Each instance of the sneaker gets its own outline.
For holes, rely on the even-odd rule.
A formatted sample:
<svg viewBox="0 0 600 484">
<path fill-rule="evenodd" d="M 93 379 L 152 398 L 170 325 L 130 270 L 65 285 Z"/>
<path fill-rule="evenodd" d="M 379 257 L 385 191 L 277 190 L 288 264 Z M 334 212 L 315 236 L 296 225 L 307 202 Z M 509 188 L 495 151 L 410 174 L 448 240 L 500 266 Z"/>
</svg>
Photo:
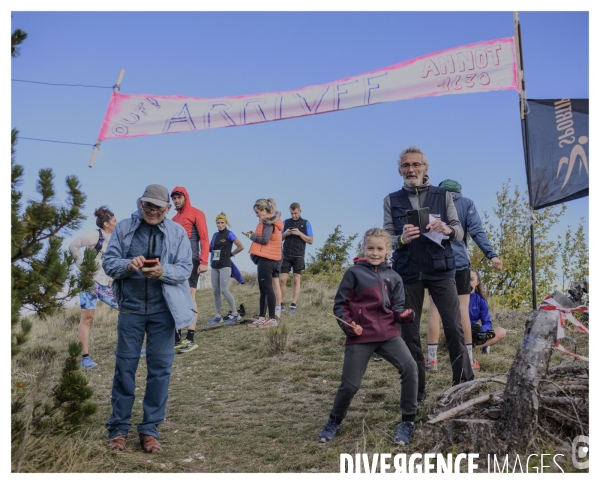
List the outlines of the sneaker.
<svg viewBox="0 0 600 484">
<path fill-rule="evenodd" d="M 322 430 L 319 435 L 318 441 L 322 443 L 327 443 L 331 442 L 334 438 L 337 432 L 343 427 L 343 423 L 336 424 L 332 418 L 329 418 L 325 426 Z"/>
<path fill-rule="evenodd" d="M 261 323 L 256 326 L 259 328 L 276 327 L 280 324 L 277 318 L 268 318 L 270 319 L 266 319 Z"/>
<path fill-rule="evenodd" d="M 472 362 L 471 366 L 474 372 L 480 370 L 480 365 L 476 359 L 474 357 L 473 359 L 473 364 Z"/>
<path fill-rule="evenodd" d="M 253 322 L 248 324 L 247 325 L 248 328 L 256 328 L 263 324 L 266 320 L 264 317 L 260 317 L 260 316 L 256 318 L 255 318 Z"/>
<path fill-rule="evenodd" d="M 238 309 L 238 313 L 242 318 L 245 317 L 246 313 L 245 307 L 244 304 L 240 304 L 240 307 Z"/>
<path fill-rule="evenodd" d="M 384 359 L 381 356 L 376 353 L 374 353 L 373 356 L 373 360 L 376 362 L 382 361 Z"/>
<path fill-rule="evenodd" d="M 139 434 L 140 443 L 143 449 L 146 453 L 150 453 L 154 454 L 162 450 L 162 448 L 159 442 L 156 437 L 149 435 Z"/>
<path fill-rule="evenodd" d="M 280 308 L 282 312 L 285 311 L 285 305 L 282 303 L 280 307 Z"/>
<path fill-rule="evenodd" d="M 187 344 L 178 349 L 177 353 L 179 354 L 186 353 L 198 348 L 197 342 L 196 344 L 195 341 L 187 341 Z"/>
<path fill-rule="evenodd" d="M 396 429 L 393 441 L 398 445 L 407 445 L 411 442 L 412 436 L 415 430 L 414 423 L 406 421 L 402 421 Z"/>
<path fill-rule="evenodd" d="M 120 434 L 109 440 L 111 441 L 109 443 L 109 448 L 111 451 L 118 452 L 124 451 L 126 443 L 126 438 L 128 437 L 124 434 Z"/>
<path fill-rule="evenodd" d="M 296 304 L 292 303 L 290 306 L 289 311 L 291 313 L 295 313 L 297 309 Z"/>
<path fill-rule="evenodd" d="M 423 391 L 422 395 L 417 397 L 417 404 L 420 405 L 424 403 L 426 399 L 427 396 L 426 391 Z"/>
<path fill-rule="evenodd" d="M 146 349 L 142 347 L 140 351 L 140 357 L 145 357 L 146 355 Z"/>
<path fill-rule="evenodd" d="M 184 346 L 186 346 L 188 342 L 187 339 L 183 338 L 178 344 L 176 341 L 174 348 L 176 351 Z"/>
<path fill-rule="evenodd" d="M 234 316 L 230 314 L 225 321 L 225 325 L 230 325 L 238 323 L 241 319 L 241 317 L 239 314 L 235 316 Z"/>
<path fill-rule="evenodd" d="M 217 324 L 223 322 L 223 318 L 220 316 L 214 316 L 211 320 L 207 322 L 208 325 L 212 325 Z"/>
<path fill-rule="evenodd" d="M 437 372 L 438 370 L 438 364 L 437 360 L 430 360 L 426 358 L 425 361 L 425 367 L 426 371 Z"/>
<path fill-rule="evenodd" d="M 486 346 L 482 348 L 481 349 L 482 354 L 489 354 L 490 347 L 488 346 Z"/>
<path fill-rule="evenodd" d="M 81 358 L 81 368 L 88 369 L 94 368 L 94 367 L 98 365 L 90 356 L 86 356 Z"/>
</svg>

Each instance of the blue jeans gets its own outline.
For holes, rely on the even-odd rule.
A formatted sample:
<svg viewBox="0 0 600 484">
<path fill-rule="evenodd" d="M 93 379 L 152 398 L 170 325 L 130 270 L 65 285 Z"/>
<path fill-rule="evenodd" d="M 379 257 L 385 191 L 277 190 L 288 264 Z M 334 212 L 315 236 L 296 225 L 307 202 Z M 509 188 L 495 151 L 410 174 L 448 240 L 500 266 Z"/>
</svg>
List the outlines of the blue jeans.
<svg viewBox="0 0 600 484">
<path fill-rule="evenodd" d="M 146 333 L 146 358 L 147 370 L 146 387 L 143 403 L 143 421 L 137 425 L 138 433 L 159 437 L 157 426 L 164 421 L 170 378 L 174 356 L 174 345 L 175 323 L 170 311 L 145 316 L 134 314 L 119 313 L 118 322 L 118 339 L 116 353 L 116 361 L 111 400 L 113 411 L 105 426 L 109 432 L 109 439 L 121 434 L 126 435 L 131 427 L 130 420 L 135 397 L 135 378 L 140 356 L 140 348 Z"/>
</svg>

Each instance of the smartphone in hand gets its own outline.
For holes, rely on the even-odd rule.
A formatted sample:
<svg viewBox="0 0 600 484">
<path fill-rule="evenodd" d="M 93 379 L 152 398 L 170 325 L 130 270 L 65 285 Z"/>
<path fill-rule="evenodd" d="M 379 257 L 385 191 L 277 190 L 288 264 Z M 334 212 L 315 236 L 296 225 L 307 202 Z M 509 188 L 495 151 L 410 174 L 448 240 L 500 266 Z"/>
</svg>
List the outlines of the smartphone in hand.
<svg viewBox="0 0 600 484">
<path fill-rule="evenodd" d="M 415 210 L 408 210 L 407 213 L 408 219 L 408 223 L 413 225 L 419 228 L 421 233 L 426 233 L 427 231 L 426 227 L 429 223 L 429 207 L 425 207 Z"/>
<path fill-rule="evenodd" d="M 157 265 L 159 261 L 159 259 L 146 259 L 143 264 L 144 267 L 153 267 Z"/>
</svg>

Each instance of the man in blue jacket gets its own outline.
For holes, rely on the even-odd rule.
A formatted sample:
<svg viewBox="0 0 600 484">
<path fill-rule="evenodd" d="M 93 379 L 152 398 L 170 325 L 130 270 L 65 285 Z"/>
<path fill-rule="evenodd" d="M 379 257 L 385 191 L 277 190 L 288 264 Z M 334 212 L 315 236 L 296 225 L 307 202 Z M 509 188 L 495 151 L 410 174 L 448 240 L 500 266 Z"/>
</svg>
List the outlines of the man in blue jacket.
<svg viewBox="0 0 600 484">
<path fill-rule="evenodd" d="M 393 254 L 393 268 L 402 278 L 406 292 L 405 307 L 415 311 L 414 322 L 402 326 L 402 336 L 417 364 L 418 372 L 418 401 L 422 402 L 425 397 L 425 365 L 419 333 L 425 287 L 440 310 L 452 366 L 452 385 L 473 379 L 473 374 L 464 340 L 457 293 L 455 285 L 455 261 L 450 241 L 462 241 L 463 233 L 450 192 L 442 188 L 431 186 L 427 174 L 429 162 L 420 148 L 412 146 L 401 152 L 398 162 L 398 171 L 405 183 L 401 189 L 388 195 L 384 200 L 384 229 L 392 236 Z M 408 222 L 408 211 L 425 207 L 429 208 L 430 218 L 425 233 L 421 233 L 420 228 Z"/>
<path fill-rule="evenodd" d="M 473 357 L 472 351 L 473 347 L 469 309 L 469 305 L 471 289 L 470 280 L 470 260 L 467 247 L 467 232 L 496 270 L 502 270 L 502 262 L 492 247 L 483 228 L 481 220 L 473 201 L 461 194 L 462 186 L 456 181 L 448 179 L 440 183 L 439 186 L 451 192 L 458 216 L 465 235 L 462 241 L 458 242 L 451 241 L 456 263 L 456 274 L 455 278 L 460 307 L 461 321 L 466 345 L 473 370 L 480 370 L 479 362 Z M 437 349 L 438 345 L 440 316 L 436 306 L 430 297 L 430 307 L 428 331 L 428 355 L 425 361 L 425 368 L 430 371 L 437 371 Z"/>
<path fill-rule="evenodd" d="M 192 269 L 192 254 L 186 231 L 182 226 L 165 218 L 170 208 L 168 189 L 160 185 L 149 185 L 139 200 L 141 207 L 128 219 L 120 221 L 116 226 L 104 257 L 103 267 L 107 275 L 113 278 L 113 289 L 119 308 L 116 362 L 112 391 L 112 413 L 106 424 L 109 434 L 111 451 L 124 451 L 135 395 L 135 376 L 140 356 L 139 349 L 146 334 L 147 379 L 143 405 L 143 420 L 137 427 L 140 443 L 146 452 L 155 453 L 161 450 L 157 426 L 164 421 L 174 352 L 174 341 L 175 329 L 186 327 L 194 321 L 194 308 L 187 282 Z"/>
</svg>

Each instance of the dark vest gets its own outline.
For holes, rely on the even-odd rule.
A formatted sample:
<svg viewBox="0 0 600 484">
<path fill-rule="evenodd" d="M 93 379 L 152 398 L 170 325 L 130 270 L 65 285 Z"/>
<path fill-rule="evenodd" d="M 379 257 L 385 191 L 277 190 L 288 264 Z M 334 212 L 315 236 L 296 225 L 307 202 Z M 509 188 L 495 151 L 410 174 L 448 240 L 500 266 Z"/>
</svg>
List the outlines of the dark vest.
<svg viewBox="0 0 600 484">
<path fill-rule="evenodd" d="M 230 232 L 227 228 L 222 232 L 220 231 L 214 234 L 213 239 L 212 247 L 213 259 L 211 263 L 211 267 L 216 269 L 221 268 L 231 267 L 231 255 L 233 242 L 228 240 Z M 220 255 L 218 261 L 214 258 L 217 253 Z"/>
<path fill-rule="evenodd" d="M 306 242 L 301 239 L 299 235 L 288 235 L 283 242 L 283 257 L 304 257 L 305 253 Z M 284 223 L 284 231 L 290 228 L 296 228 L 305 235 L 307 231 L 307 221 L 301 217 L 295 221 L 292 219 L 286 219 Z"/>
<path fill-rule="evenodd" d="M 423 235 L 408 244 L 400 246 L 393 254 L 394 264 L 393 268 L 402 278 L 405 285 L 421 280 L 438 280 L 455 277 L 455 263 L 453 250 L 449 240 L 442 240 L 443 248 L 438 245 Z M 396 234 L 400 235 L 407 220 L 407 210 L 413 209 L 406 191 L 402 189 L 389 195 L 390 199 L 391 213 Z M 443 222 L 448 223 L 446 199 L 446 189 L 430 186 L 423 206 L 429 208 L 430 214 L 440 215 Z"/>
</svg>

